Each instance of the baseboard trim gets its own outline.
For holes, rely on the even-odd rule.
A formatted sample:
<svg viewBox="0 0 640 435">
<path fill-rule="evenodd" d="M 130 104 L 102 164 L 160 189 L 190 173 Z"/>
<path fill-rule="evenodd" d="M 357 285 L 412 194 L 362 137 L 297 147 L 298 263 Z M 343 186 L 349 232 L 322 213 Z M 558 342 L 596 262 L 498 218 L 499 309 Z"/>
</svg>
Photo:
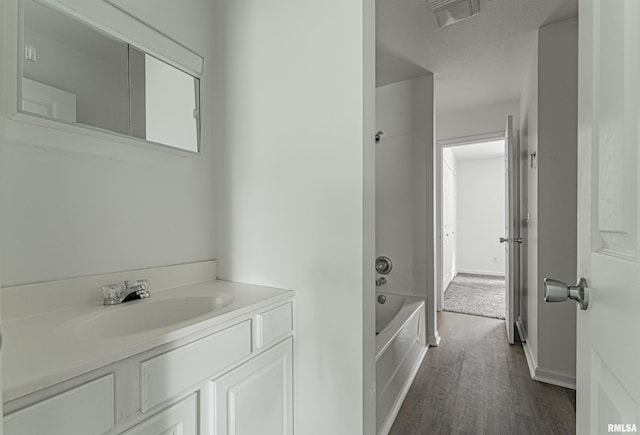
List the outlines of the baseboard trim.
<svg viewBox="0 0 640 435">
<path fill-rule="evenodd" d="M 536 370 L 536 375 L 532 378 L 538 381 L 554 385 L 575 390 L 576 388 L 576 377 L 569 374 L 563 373 L 558 372 L 537 367 Z"/>
<path fill-rule="evenodd" d="M 522 345 L 527 363 L 530 373 L 531 378 L 534 378 L 536 373 L 536 369 L 537 363 L 534 358 L 530 347 L 526 342 L 522 342 Z"/>
<path fill-rule="evenodd" d="M 466 274 L 483 275 L 490 276 L 504 277 L 506 273 L 502 272 L 488 271 L 478 270 L 474 270 L 460 269 L 456 273 L 461 274 L 459 273 Z"/>
<path fill-rule="evenodd" d="M 378 429 L 377 435 L 388 435 L 404 401 L 422 363 L 425 356 L 426 356 L 429 346 L 426 346 L 421 352 L 421 353 L 417 359 L 417 362 L 414 366 L 394 404 L 385 422 L 379 430 Z"/>
<path fill-rule="evenodd" d="M 430 335 L 428 338 L 428 345 L 431 346 L 435 347 L 439 347 L 440 341 L 441 341 L 441 337 L 437 333 L 434 335 Z"/>
<path fill-rule="evenodd" d="M 522 321 L 520 317 L 516 320 L 516 325 L 520 338 L 523 343 L 523 347 L 527 339 L 527 335 L 526 330 Z"/>
<path fill-rule="evenodd" d="M 575 390 L 576 388 L 576 379 L 575 375 L 555 371 L 542 368 L 538 366 L 537 362 L 533 356 L 530 346 L 529 347 L 525 341 L 522 344 L 525 356 L 529 369 L 531 377 L 534 380 L 558 386 Z"/>
</svg>

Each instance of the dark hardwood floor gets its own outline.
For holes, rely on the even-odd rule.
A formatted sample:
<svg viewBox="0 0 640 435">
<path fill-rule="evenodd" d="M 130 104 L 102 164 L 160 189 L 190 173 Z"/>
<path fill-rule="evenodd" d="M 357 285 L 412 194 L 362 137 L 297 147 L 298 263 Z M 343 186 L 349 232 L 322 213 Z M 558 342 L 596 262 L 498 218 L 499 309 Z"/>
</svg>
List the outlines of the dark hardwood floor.
<svg viewBox="0 0 640 435">
<path fill-rule="evenodd" d="M 575 391 L 535 381 L 531 379 L 522 346 L 508 344 L 503 320 L 441 311 L 438 316 L 438 328 L 442 339 L 439 347 L 429 349 L 391 430 L 390 435 L 439 434 L 467 434 L 506 435 L 523 434 L 546 435 L 575 434 Z"/>
</svg>

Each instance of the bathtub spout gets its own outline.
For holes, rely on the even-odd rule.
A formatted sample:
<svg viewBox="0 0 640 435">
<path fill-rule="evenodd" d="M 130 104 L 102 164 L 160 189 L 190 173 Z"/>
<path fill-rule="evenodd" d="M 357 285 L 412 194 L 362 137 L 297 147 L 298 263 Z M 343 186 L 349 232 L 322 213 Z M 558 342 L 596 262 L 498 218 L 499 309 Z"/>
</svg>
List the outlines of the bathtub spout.
<svg viewBox="0 0 640 435">
<path fill-rule="evenodd" d="M 376 280 L 376 287 L 381 287 L 381 286 L 386 284 L 387 283 L 387 279 L 385 277 L 381 277 Z"/>
</svg>

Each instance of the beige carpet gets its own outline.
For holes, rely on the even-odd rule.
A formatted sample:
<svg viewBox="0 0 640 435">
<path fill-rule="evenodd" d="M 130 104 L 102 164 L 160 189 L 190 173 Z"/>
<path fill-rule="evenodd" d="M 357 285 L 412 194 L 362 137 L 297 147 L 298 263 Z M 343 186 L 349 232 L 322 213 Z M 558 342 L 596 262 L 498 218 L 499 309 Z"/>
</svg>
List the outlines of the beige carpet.
<svg viewBox="0 0 640 435">
<path fill-rule="evenodd" d="M 454 312 L 503 319 L 505 318 L 505 281 L 504 277 L 464 274 L 458 274 L 452 281 L 445 292 L 444 303 L 444 311 Z"/>
</svg>

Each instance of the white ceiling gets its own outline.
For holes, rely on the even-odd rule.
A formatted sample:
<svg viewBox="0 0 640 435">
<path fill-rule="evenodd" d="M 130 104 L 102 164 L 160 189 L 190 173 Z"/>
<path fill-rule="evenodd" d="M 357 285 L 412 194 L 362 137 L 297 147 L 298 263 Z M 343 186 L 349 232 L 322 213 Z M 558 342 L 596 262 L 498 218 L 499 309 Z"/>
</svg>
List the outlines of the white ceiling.
<svg viewBox="0 0 640 435">
<path fill-rule="evenodd" d="M 577 0 L 480 0 L 480 15 L 441 29 L 437 27 L 436 20 L 428 0 L 376 0 L 377 63 L 376 72 L 378 86 L 416 77 L 430 71 L 436 75 L 436 109 L 439 114 L 471 107 L 518 99 L 523 88 L 526 69 L 530 61 L 535 42 L 536 30 L 542 25 L 577 16 Z"/>
<path fill-rule="evenodd" d="M 504 158 L 505 154 L 504 143 L 504 139 L 492 141 L 452 147 L 450 148 L 458 162 L 462 161 L 492 159 L 493 158 Z"/>
</svg>

